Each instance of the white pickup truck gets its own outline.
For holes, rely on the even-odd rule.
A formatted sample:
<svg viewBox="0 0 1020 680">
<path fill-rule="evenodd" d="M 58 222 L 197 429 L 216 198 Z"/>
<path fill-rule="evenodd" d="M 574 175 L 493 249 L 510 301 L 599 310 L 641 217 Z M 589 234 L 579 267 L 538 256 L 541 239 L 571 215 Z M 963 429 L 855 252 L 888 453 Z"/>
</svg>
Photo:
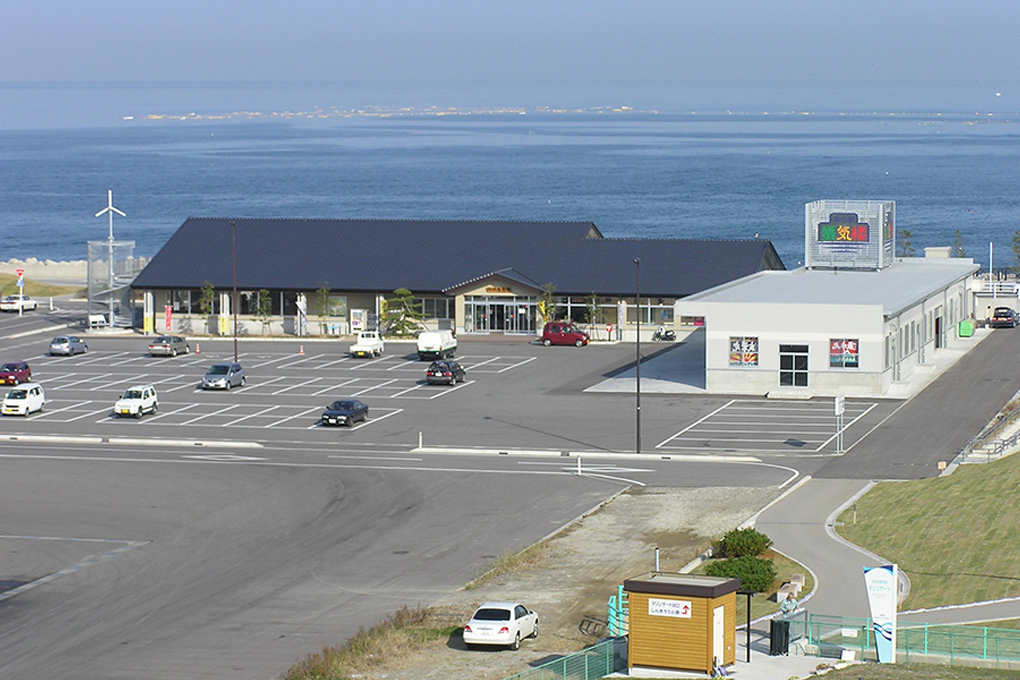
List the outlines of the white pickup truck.
<svg viewBox="0 0 1020 680">
<path fill-rule="evenodd" d="M 384 345 L 383 339 L 377 331 L 363 331 L 358 333 L 357 342 L 349 347 L 349 352 L 352 357 L 372 357 L 383 355 Z"/>
</svg>

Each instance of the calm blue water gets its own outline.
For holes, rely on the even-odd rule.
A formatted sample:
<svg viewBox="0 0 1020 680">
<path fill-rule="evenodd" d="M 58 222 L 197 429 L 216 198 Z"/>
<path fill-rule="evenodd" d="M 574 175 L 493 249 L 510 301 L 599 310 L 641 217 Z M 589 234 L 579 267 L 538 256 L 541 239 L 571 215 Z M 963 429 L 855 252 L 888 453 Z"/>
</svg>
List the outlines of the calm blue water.
<svg viewBox="0 0 1020 680">
<path fill-rule="evenodd" d="M 996 244 L 996 265 L 1006 265 L 1020 205 L 1020 113 L 1016 96 L 982 84 L 848 89 L 793 86 L 780 90 L 715 84 L 667 90 L 644 86 L 507 91 L 503 88 L 452 88 L 295 85 L 272 87 L 205 85 L 145 86 L 0 86 L 0 258 L 84 259 L 85 241 L 106 239 L 108 218 L 95 218 L 112 188 L 115 206 L 128 215 L 115 221 L 116 238 L 136 241 L 136 255 L 153 255 L 188 216 L 557 220 L 591 220 L 609 237 L 749 238 L 756 233 L 772 241 L 789 268 L 803 260 L 804 203 L 821 198 L 895 199 L 899 227 L 912 231 L 915 247 L 952 244 L 959 229 L 967 255 L 987 264 L 989 241 Z M 372 112 L 411 108 L 405 115 L 337 115 L 374 106 Z M 432 116 L 431 105 L 468 115 Z M 317 111 L 313 117 L 269 115 Z"/>
</svg>

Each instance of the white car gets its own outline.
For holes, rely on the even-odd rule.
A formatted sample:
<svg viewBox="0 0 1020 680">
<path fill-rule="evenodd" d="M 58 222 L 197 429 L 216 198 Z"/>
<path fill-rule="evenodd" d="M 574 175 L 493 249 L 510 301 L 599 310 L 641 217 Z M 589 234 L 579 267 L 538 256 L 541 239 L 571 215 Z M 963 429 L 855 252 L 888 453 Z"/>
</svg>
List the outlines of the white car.
<svg viewBox="0 0 1020 680">
<path fill-rule="evenodd" d="M 113 414 L 119 417 L 128 416 L 139 418 L 146 413 L 156 413 L 158 406 L 158 401 L 155 387 L 151 385 L 138 385 L 128 388 L 114 405 Z"/>
<path fill-rule="evenodd" d="M 384 342 L 380 334 L 376 331 L 362 331 L 358 333 L 356 344 L 349 346 L 349 354 L 353 357 L 368 357 L 370 358 L 383 355 L 384 349 Z"/>
<path fill-rule="evenodd" d="M 20 415 L 27 416 L 33 412 L 42 411 L 45 405 L 45 392 L 41 385 L 34 383 L 24 383 L 12 389 L 5 396 L 0 407 L 0 411 L 4 415 Z"/>
<path fill-rule="evenodd" d="M 519 603 L 497 602 L 489 602 L 483 604 L 477 609 L 469 622 L 463 628 L 463 640 L 468 647 L 475 645 L 491 645 L 506 646 L 514 650 L 519 649 L 522 638 L 539 636 L 539 619 L 537 614 Z"/>
<path fill-rule="evenodd" d="M 20 308 L 22 311 L 29 310 L 36 310 L 38 305 L 37 301 L 30 299 L 28 295 L 15 294 L 7 296 L 0 301 L 0 311 L 17 312 Z"/>
</svg>

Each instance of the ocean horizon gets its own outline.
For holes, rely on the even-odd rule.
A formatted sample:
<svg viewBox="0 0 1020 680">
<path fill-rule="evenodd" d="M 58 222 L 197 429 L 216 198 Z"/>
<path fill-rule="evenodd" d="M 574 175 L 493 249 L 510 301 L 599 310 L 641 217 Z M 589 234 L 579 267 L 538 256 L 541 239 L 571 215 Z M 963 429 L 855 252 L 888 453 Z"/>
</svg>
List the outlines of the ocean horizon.
<svg viewBox="0 0 1020 680">
<path fill-rule="evenodd" d="M 7 258 L 84 260 L 87 240 L 105 240 L 109 222 L 94 215 L 106 207 L 107 189 L 126 216 L 114 219 L 115 238 L 136 241 L 135 254 L 151 257 L 189 216 L 592 221 L 608 238 L 764 238 L 771 240 L 788 268 L 803 261 L 804 204 L 820 198 L 895 200 L 898 228 L 909 230 L 917 256 L 928 246 L 953 246 L 958 232 L 966 254 L 986 265 L 991 242 L 1000 266 L 1012 264 L 1011 244 L 1020 186 L 1020 87 L 1006 83 L 778 83 L 636 83 L 454 84 L 196 83 L 0 84 L 0 230 Z"/>
</svg>

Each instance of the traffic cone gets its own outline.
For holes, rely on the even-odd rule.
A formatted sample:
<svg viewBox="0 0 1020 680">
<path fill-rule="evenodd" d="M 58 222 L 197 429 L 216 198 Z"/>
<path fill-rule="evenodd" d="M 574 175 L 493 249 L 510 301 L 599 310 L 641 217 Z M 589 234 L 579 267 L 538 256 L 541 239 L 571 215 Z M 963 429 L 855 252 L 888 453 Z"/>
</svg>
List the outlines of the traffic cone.
<svg viewBox="0 0 1020 680">
<path fill-rule="evenodd" d="M 303 348 L 303 344 L 302 344 L 300 345 L 299 346 L 299 355 L 304 355 L 305 353 Z"/>
<path fill-rule="evenodd" d="M 200 344 L 198 343 L 196 343 L 196 347 L 195 354 L 199 354 L 201 353 L 200 348 Z"/>
</svg>

